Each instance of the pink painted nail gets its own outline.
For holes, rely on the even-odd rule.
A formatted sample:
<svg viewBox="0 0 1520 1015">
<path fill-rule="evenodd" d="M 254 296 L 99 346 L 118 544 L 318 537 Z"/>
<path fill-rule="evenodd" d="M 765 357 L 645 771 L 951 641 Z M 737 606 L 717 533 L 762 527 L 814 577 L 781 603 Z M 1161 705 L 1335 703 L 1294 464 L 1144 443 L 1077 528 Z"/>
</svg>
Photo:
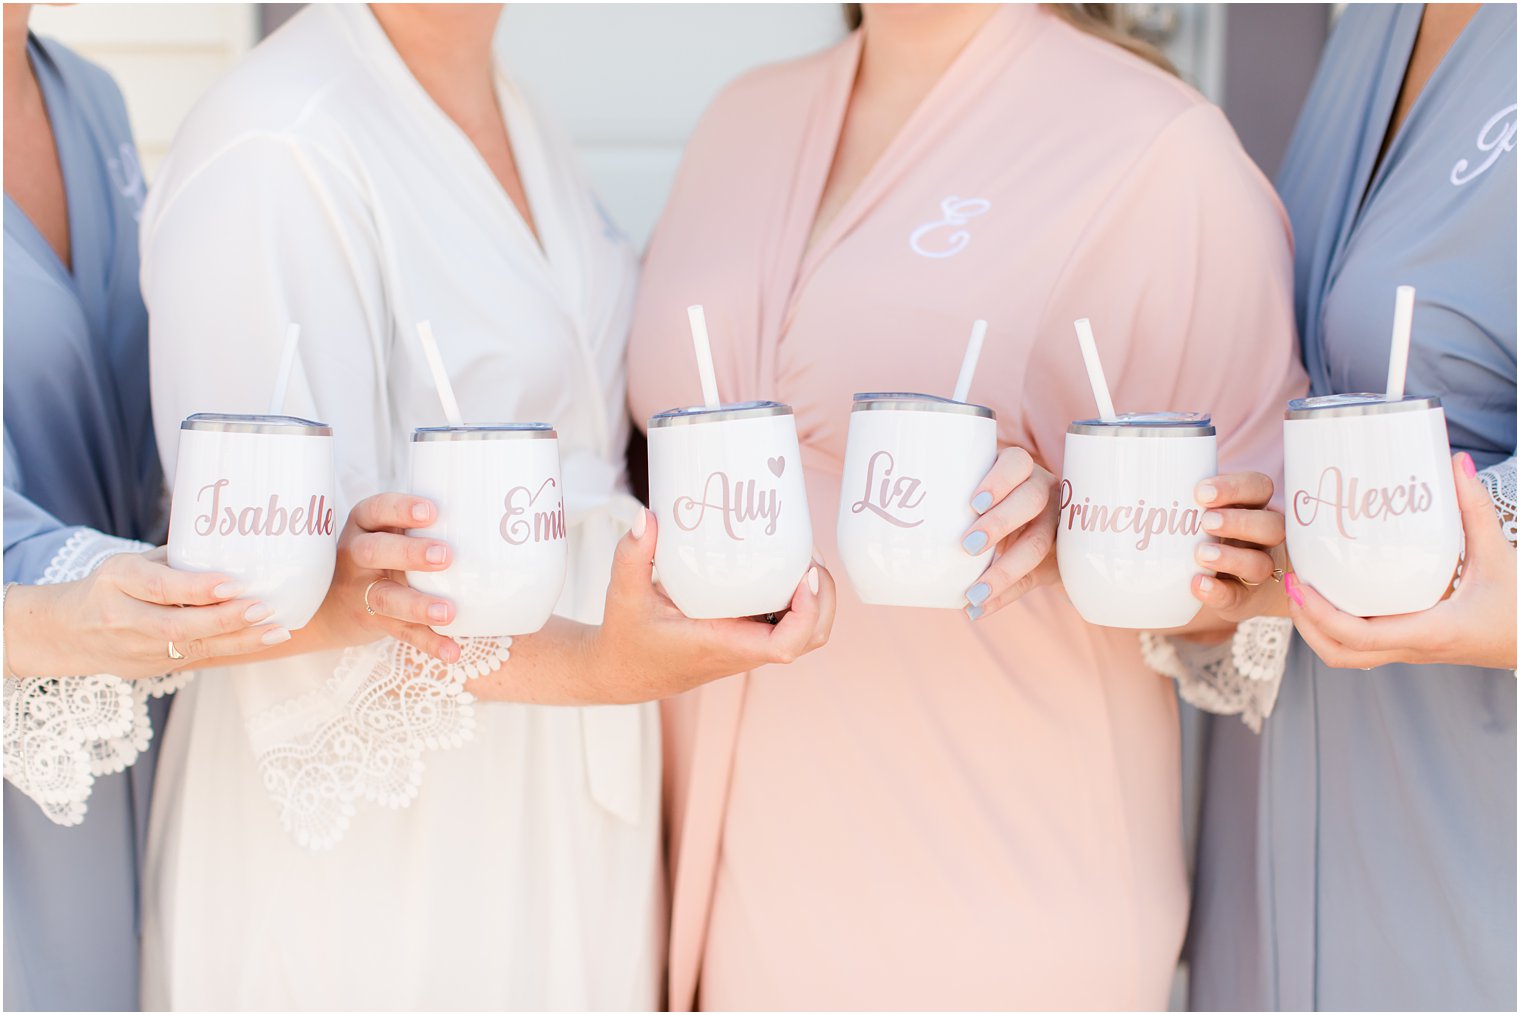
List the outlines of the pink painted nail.
<svg viewBox="0 0 1520 1015">
<path fill-rule="evenodd" d="M 641 507 L 638 514 L 631 527 L 631 535 L 637 540 L 641 540 L 647 531 L 647 509 Z"/>
<path fill-rule="evenodd" d="M 1475 464 L 1471 456 L 1466 453 L 1461 453 L 1460 458 L 1461 467 L 1464 473 L 1470 478 L 1476 478 L 1477 472 Z"/>
<path fill-rule="evenodd" d="M 286 628 L 279 627 L 269 629 L 261 638 L 261 642 L 267 646 L 273 646 L 284 642 L 290 640 L 291 634 Z"/>
<path fill-rule="evenodd" d="M 446 562 L 448 553 L 447 547 L 441 544 L 435 544 L 426 550 L 425 556 L 428 563 L 436 565 L 442 564 Z"/>
<path fill-rule="evenodd" d="M 1211 592 L 1214 588 L 1216 583 L 1215 580 L 1207 576 L 1202 576 L 1199 585 L 1200 591 L 1207 593 Z"/>
<path fill-rule="evenodd" d="M 1298 606 L 1303 606 L 1304 600 L 1297 580 L 1294 574 L 1288 572 L 1283 579 L 1283 583 L 1285 591 L 1289 598 Z"/>
<path fill-rule="evenodd" d="M 425 522 L 429 521 L 432 515 L 432 506 L 428 503 L 418 501 L 412 506 L 411 513 L 414 520 L 420 522 Z"/>
<path fill-rule="evenodd" d="M 806 578 L 807 584 L 809 589 L 812 594 L 817 595 L 819 590 L 819 576 L 817 567 L 811 567 L 808 572 Z"/>
</svg>

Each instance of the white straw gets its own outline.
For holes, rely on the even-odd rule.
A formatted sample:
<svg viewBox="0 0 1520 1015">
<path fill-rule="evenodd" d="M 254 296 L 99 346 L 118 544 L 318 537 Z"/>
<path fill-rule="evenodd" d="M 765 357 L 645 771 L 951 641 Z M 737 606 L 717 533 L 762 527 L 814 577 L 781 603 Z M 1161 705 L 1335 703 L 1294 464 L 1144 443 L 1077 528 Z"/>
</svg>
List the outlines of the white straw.
<svg viewBox="0 0 1520 1015">
<path fill-rule="evenodd" d="M 462 416 L 453 390 L 440 355 L 436 341 L 428 321 L 420 321 L 416 326 L 423 351 L 431 372 L 444 413 L 450 426 L 462 426 Z"/>
<path fill-rule="evenodd" d="M 699 305 L 692 305 L 687 309 L 704 403 L 708 409 L 717 409 L 720 404 L 708 332 L 703 307 Z"/>
<path fill-rule="evenodd" d="M 960 369 L 952 397 L 954 401 L 965 402 L 976 370 L 983 346 L 988 326 L 986 320 L 978 320 L 974 323 Z"/>
<path fill-rule="evenodd" d="M 1415 287 L 1404 285 L 1397 288 L 1396 295 L 1392 341 L 1388 370 L 1386 397 L 1391 401 L 1402 399 L 1404 395 L 1407 364 L 1410 346 L 1415 296 Z"/>
<path fill-rule="evenodd" d="M 270 400 L 269 415 L 283 415 L 290 380 L 293 370 L 300 332 L 299 324 L 292 322 L 288 326 L 275 386 Z"/>
<path fill-rule="evenodd" d="M 1106 420 L 1117 418 L 1115 410 L 1099 357 L 1089 319 L 1083 318 L 1074 322 L 1082 354 L 1095 400 L 1098 406 L 1100 418 Z"/>
</svg>

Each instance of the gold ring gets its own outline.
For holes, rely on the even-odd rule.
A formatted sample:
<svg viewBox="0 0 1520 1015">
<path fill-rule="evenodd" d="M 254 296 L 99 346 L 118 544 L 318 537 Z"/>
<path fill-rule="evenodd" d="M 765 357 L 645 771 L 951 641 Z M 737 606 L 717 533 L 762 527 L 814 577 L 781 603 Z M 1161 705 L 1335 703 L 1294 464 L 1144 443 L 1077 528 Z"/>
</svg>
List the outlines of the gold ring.
<svg viewBox="0 0 1520 1015">
<path fill-rule="evenodd" d="M 173 641 L 168 641 L 168 657 L 172 660 L 178 661 L 183 660 L 187 657 L 177 649 Z"/>
<path fill-rule="evenodd" d="M 370 593 L 375 586 L 386 579 L 383 578 L 372 581 L 366 588 L 363 595 L 363 601 L 366 612 L 371 617 L 376 616 L 376 612 L 369 600 Z"/>
</svg>

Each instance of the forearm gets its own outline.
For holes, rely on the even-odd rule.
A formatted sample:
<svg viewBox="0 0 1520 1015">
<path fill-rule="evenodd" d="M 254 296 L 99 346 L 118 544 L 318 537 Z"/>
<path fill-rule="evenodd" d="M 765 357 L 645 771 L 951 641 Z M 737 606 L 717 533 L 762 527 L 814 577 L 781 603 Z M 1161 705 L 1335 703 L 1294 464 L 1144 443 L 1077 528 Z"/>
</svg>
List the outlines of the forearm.
<svg viewBox="0 0 1520 1015">
<path fill-rule="evenodd" d="M 612 661 L 602 658 L 598 643 L 600 628 L 553 616 L 546 626 L 535 634 L 512 638 L 510 658 L 492 674 L 468 682 L 465 688 L 479 699 L 550 705 L 622 704 L 645 699 L 611 691 L 614 686 L 621 688 L 621 682 L 603 680 Z"/>
<path fill-rule="evenodd" d="M 62 632 L 56 621 L 58 600 L 64 585 L 43 586 L 18 584 L 5 595 L 3 620 L 5 673 L 6 677 L 54 677 L 86 675 L 92 672 L 92 665 L 84 651 L 80 632 Z"/>
</svg>

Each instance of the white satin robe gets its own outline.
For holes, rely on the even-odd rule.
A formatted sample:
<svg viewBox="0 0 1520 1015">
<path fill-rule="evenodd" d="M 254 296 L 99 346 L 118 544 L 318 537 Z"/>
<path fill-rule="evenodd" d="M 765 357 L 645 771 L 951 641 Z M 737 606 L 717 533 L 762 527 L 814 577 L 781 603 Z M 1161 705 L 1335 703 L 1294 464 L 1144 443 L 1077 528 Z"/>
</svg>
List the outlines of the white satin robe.
<svg viewBox="0 0 1520 1015">
<path fill-rule="evenodd" d="M 653 705 L 581 709 L 470 701 L 463 679 L 383 641 L 374 647 L 206 672 L 181 696 L 165 738 L 146 863 L 144 1005 L 149 1009 L 376 1009 L 649 1008 L 657 1005 L 664 919 L 660 869 L 658 715 Z M 430 319 L 465 416 L 471 420 L 548 420 L 559 428 L 570 527 L 571 571 L 559 613 L 599 621 L 613 547 L 637 510 L 624 485 L 624 351 L 636 273 L 634 254 L 591 196 L 566 141 L 539 122 L 504 75 L 496 84 L 542 247 L 471 143 L 418 85 L 365 5 L 312 5 L 264 43 L 201 102 L 179 134 L 143 217 L 143 291 L 151 315 L 152 395 L 166 473 L 173 479 L 179 422 L 193 411 L 264 412 L 288 321 L 303 329 L 287 411 L 333 425 L 341 512 L 375 491 L 405 489 L 409 431 L 443 421 L 413 326 Z M 494 640 L 467 649 L 474 671 L 500 663 Z"/>
</svg>

